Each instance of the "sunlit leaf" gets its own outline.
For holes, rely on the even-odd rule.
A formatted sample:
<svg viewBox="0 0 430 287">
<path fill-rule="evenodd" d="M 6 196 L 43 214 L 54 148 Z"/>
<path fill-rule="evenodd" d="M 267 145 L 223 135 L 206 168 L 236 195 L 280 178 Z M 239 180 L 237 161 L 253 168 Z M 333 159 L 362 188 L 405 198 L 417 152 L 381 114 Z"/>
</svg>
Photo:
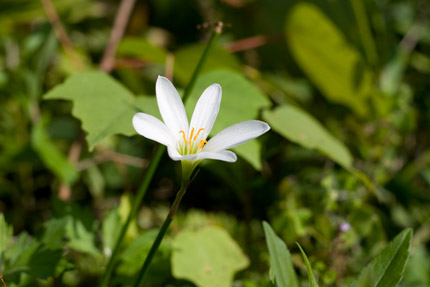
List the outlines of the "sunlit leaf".
<svg viewBox="0 0 430 287">
<path fill-rule="evenodd" d="M 368 111 L 366 101 L 372 88 L 372 75 L 368 68 L 364 64 L 358 51 L 348 43 L 339 29 L 334 25 L 330 19 L 326 16 L 314 5 L 307 3 L 300 3 L 295 6 L 287 17 L 286 28 L 286 34 L 287 42 L 295 59 L 304 71 L 328 100 L 348 106 L 359 115 L 366 115 Z"/>
<path fill-rule="evenodd" d="M 198 231 L 183 231 L 178 234 L 174 240 L 173 246 L 172 263 L 172 270 L 173 276 L 179 279 L 186 279 L 191 281 L 199 287 L 231 287 L 234 275 L 236 272 L 245 268 L 249 265 L 249 260 L 243 253 L 235 241 L 229 235 L 226 231 L 218 227 L 207 227 Z"/>
<path fill-rule="evenodd" d="M 291 260 L 291 256 L 289 251 L 286 245 L 283 240 L 278 237 L 271 227 L 267 222 L 263 222 L 263 226 L 266 238 L 267 245 L 269 250 L 271 266 L 271 271 L 275 277 L 275 281 L 278 287 L 297 287 L 298 285 L 297 277 L 292 264 Z"/>
<path fill-rule="evenodd" d="M 111 77 L 102 72 L 94 71 L 75 74 L 70 77 L 62 84 L 58 85 L 44 96 L 45 99 L 60 99 L 73 101 L 73 108 L 72 112 L 75 117 L 81 120 L 83 129 L 87 132 L 86 138 L 91 151 L 100 140 L 106 137 L 115 134 L 134 135 L 135 133 L 132 123 L 132 118 L 136 111 L 132 106 L 135 98 L 131 92 Z"/>
<path fill-rule="evenodd" d="M 269 123 L 274 130 L 286 138 L 307 148 L 316 149 L 325 154 L 338 163 L 346 168 L 350 168 L 352 165 L 352 156 L 346 147 L 329 133 L 319 122 L 310 115 L 299 109 L 293 106 L 284 105 L 279 107 L 272 111 L 264 111 L 263 116 L 265 120 Z"/>
<path fill-rule="evenodd" d="M 362 271 L 358 279 L 353 286 L 356 287 L 390 287 L 397 286 L 401 279 L 402 279 L 406 264 L 409 254 L 409 250 L 412 238 L 412 229 L 406 229 L 396 236 L 393 241 L 386 246 L 379 255 L 374 258 Z"/>
<path fill-rule="evenodd" d="M 199 77 L 188 101 L 186 105 L 187 112 L 190 118 L 196 103 L 203 91 L 212 84 L 217 83 L 221 85 L 222 89 L 222 98 L 219 113 L 212 130 L 211 135 L 214 135 L 225 128 L 239 122 L 258 118 L 259 111 L 264 108 L 270 106 L 270 102 L 266 96 L 254 85 L 241 74 L 227 70 L 217 70 L 206 73 Z M 254 143 L 246 146 L 239 146 L 233 149 L 241 156 L 250 163 L 257 169 L 261 169 L 260 150 L 258 141 L 254 141 Z"/>
</svg>

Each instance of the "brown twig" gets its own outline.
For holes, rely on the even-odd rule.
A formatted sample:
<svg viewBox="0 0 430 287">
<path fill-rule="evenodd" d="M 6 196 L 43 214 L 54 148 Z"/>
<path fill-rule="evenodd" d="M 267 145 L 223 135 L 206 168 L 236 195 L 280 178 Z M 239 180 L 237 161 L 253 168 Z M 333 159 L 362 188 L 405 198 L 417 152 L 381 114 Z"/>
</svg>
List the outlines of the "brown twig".
<svg viewBox="0 0 430 287">
<path fill-rule="evenodd" d="M 122 0 L 119 9 L 117 13 L 108 44 L 106 48 L 99 68 L 103 71 L 107 73 L 111 71 L 114 65 L 114 58 L 117 46 L 122 37 L 133 7 L 135 0 Z M 71 43 L 59 20 L 58 15 L 55 10 L 55 8 L 49 0 L 41 0 L 44 5 L 46 12 L 47 10 L 48 17 L 53 17 L 51 22 L 54 27 L 59 26 L 60 27 L 57 36 L 64 47 L 72 47 Z M 83 140 L 81 137 L 75 141 L 69 151 L 68 159 L 75 164 L 78 162 L 82 148 Z M 59 188 L 58 193 L 59 198 L 63 200 L 70 200 L 71 196 L 71 187 L 65 183 L 62 183 Z"/>
<path fill-rule="evenodd" d="M 118 153 L 110 150 L 97 149 L 99 153 L 92 158 L 88 158 L 81 161 L 77 164 L 78 171 L 81 171 L 89 168 L 95 165 L 106 162 L 110 161 L 121 164 L 142 168 L 146 168 L 148 164 L 148 160 L 135 157 L 125 154 Z"/>
<path fill-rule="evenodd" d="M 67 55 L 71 60 L 73 64 L 77 70 L 83 70 L 84 66 L 78 54 L 74 49 L 70 40 L 60 20 L 57 12 L 51 0 L 40 0 L 43 7 L 48 18 L 48 19 L 52 26 L 56 35 Z"/>
<path fill-rule="evenodd" d="M 243 39 L 230 43 L 226 46 L 227 50 L 233 53 L 256 48 L 263 46 L 270 42 L 277 40 L 282 37 L 278 35 L 258 35 Z"/>
<path fill-rule="evenodd" d="M 3 277 L 1 273 L 0 274 L 0 279 L 3 285 L 3 287 L 6 287 L 6 285 L 3 279 Z"/>
<path fill-rule="evenodd" d="M 80 136 L 80 139 L 74 142 L 71 147 L 69 151 L 68 158 L 69 162 L 76 163 L 79 159 L 82 148 L 81 139 L 82 141 L 82 136 Z M 65 183 L 61 183 L 58 192 L 58 196 L 61 200 L 65 201 L 69 201 L 71 198 L 71 188 L 69 184 Z"/>
<path fill-rule="evenodd" d="M 113 28 L 111 31 L 110 38 L 106 49 L 105 50 L 99 69 L 105 72 L 110 72 L 114 66 L 116 60 L 114 59 L 117 47 L 123 35 L 135 2 L 135 0 L 122 0 L 117 14 L 115 20 Z"/>
<path fill-rule="evenodd" d="M 165 77 L 172 81 L 173 77 L 174 61 L 174 56 L 172 53 L 168 53 L 166 58 L 165 67 Z"/>
</svg>

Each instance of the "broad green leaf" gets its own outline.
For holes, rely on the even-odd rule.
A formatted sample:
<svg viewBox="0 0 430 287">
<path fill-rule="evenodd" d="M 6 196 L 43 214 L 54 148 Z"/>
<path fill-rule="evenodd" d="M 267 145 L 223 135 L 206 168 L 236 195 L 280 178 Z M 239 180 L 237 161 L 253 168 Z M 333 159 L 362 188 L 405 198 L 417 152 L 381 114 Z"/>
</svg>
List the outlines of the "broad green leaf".
<svg viewBox="0 0 430 287">
<path fill-rule="evenodd" d="M 39 155 L 43 163 L 57 176 L 64 182 L 71 184 L 78 178 L 78 172 L 76 168 L 70 163 L 66 157 L 57 147 L 50 139 L 45 129 L 45 125 L 41 119 L 33 128 L 31 139 L 32 145 Z"/>
<path fill-rule="evenodd" d="M 58 85 L 44 96 L 45 99 L 60 99 L 73 101 L 73 108 L 72 112 L 75 117 L 81 120 L 83 129 L 87 132 L 86 138 L 91 151 L 99 141 L 108 136 L 116 134 L 122 134 L 130 136 L 135 134 L 132 124 L 132 118 L 136 111 L 132 106 L 135 99 L 132 93 L 111 77 L 99 71 L 90 71 L 72 75 L 62 84 Z"/>
<path fill-rule="evenodd" d="M 362 271 L 358 279 L 353 286 L 356 287 L 390 287 L 397 286 L 401 279 L 402 279 L 406 264 L 409 254 L 409 250 L 412 238 L 412 229 L 406 229 L 396 236 L 393 241 L 386 246 L 379 255 L 374 258 Z"/>
<path fill-rule="evenodd" d="M 308 259 L 305 253 L 300 245 L 300 244 L 297 243 L 298 246 L 301 252 L 306 265 L 308 274 L 310 287 L 317 287 L 319 286 L 313 274 L 312 269 L 312 268 Z"/>
<path fill-rule="evenodd" d="M 368 110 L 366 102 L 372 87 L 372 74 L 364 64 L 358 51 L 346 41 L 340 30 L 314 5 L 307 3 L 299 3 L 293 8 L 288 17 L 286 23 L 286 32 L 287 42 L 293 55 L 300 66 L 308 76 L 328 100 L 348 106 L 359 115 L 363 116 L 367 114 Z"/>
<path fill-rule="evenodd" d="M 8 266 L 10 269 L 22 267 L 27 266 L 30 259 L 35 250 L 39 247 L 40 243 L 30 236 L 25 232 L 21 232 L 14 243 L 11 247 L 7 249 L 5 253 L 7 258 L 9 259 Z"/>
<path fill-rule="evenodd" d="M 352 156 L 346 147 L 329 133 L 319 122 L 310 115 L 303 111 L 293 106 L 284 105 L 279 107 L 272 111 L 263 111 L 263 117 L 271 126 L 274 130 L 286 138 L 298 144 L 311 149 L 316 149 L 323 153 L 347 169 L 352 167 Z"/>
<path fill-rule="evenodd" d="M 267 244 L 269 250 L 271 265 L 271 272 L 274 274 L 276 283 L 278 287 L 298 287 L 297 277 L 292 264 L 291 257 L 290 253 L 286 245 L 283 240 L 278 237 L 271 227 L 267 222 L 263 222 L 263 226 Z"/>
<path fill-rule="evenodd" d="M 56 268 L 62 257 L 63 250 L 59 249 L 54 250 L 49 248 L 48 246 L 44 246 L 40 245 L 32 255 L 28 263 L 29 273 L 39 278 L 45 279 L 51 276 L 55 275 Z"/>
<path fill-rule="evenodd" d="M 142 60 L 156 63 L 160 64 L 164 64 L 167 56 L 167 52 L 162 48 L 153 45 L 148 41 L 144 38 L 132 37 L 125 37 L 120 43 L 117 50 L 117 55 L 130 56 L 136 57 Z"/>
<path fill-rule="evenodd" d="M 172 273 L 175 278 L 189 280 L 200 287 L 228 287 L 232 286 L 233 277 L 236 272 L 245 268 L 249 265 L 249 260 L 243 253 L 235 241 L 229 235 L 226 231 L 218 227 L 213 226 L 204 228 L 198 231 L 183 231 L 178 234 L 174 240 L 173 245 L 173 253 L 171 258 L 172 268 Z"/>
<path fill-rule="evenodd" d="M 4 216 L 1 212 L 0 217 L 0 257 L 1 259 L 1 254 L 6 250 L 11 239 L 13 235 L 13 227 L 8 225 L 6 221 L 5 220 Z"/>
<path fill-rule="evenodd" d="M 188 84 L 204 50 L 206 48 L 206 44 L 194 44 L 180 49 L 175 52 L 175 59 L 174 72 L 175 78 L 184 85 Z M 219 46 L 214 46 L 211 50 L 201 72 L 202 73 L 217 69 L 228 69 L 238 71 L 242 69 L 239 61 L 234 54 L 229 53 L 227 50 Z"/>
<path fill-rule="evenodd" d="M 108 257 L 110 257 L 120 233 L 122 224 L 121 223 L 121 218 L 116 208 L 110 211 L 105 217 L 102 224 L 103 253 Z"/>
<path fill-rule="evenodd" d="M 222 88 L 222 98 L 219 113 L 212 130 L 211 134 L 212 136 L 231 125 L 248 120 L 257 119 L 259 114 L 260 109 L 270 106 L 270 102 L 260 90 L 242 75 L 232 71 L 226 70 L 215 70 L 202 75 L 198 79 L 186 105 L 187 112 L 190 118 L 196 103 L 200 96 L 207 87 L 214 83 L 220 84 Z M 234 150 L 257 169 L 261 169 L 260 154 L 260 149 L 258 141 L 254 141 L 252 145 L 237 146 Z"/>
</svg>

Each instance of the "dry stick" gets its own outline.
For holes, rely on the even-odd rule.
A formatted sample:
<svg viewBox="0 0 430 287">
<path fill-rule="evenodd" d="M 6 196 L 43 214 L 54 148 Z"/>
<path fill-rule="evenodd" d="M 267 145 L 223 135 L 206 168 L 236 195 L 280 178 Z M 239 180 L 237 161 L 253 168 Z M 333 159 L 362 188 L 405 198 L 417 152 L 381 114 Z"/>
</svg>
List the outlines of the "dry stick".
<svg viewBox="0 0 430 287">
<path fill-rule="evenodd" d="M 6 287 L 6 285 L 3 279 L 3 277 L 1 273 L 0 274 L 0 279 L 3 285 L 3 287 Z"/>
<path fill-rule="evenodd" d="M 41 3 L 58 39 L 66 54 L 69 58 L 77 70 L 84 70 L 84 65 L 81 60 L 77 53 L 74 49 L 70 40 L 60 20 L 57 12 L 51 0 L 40 0 Z M 68 159 L 72 162 L 76 162 L 79 158 L 81 148 L 81 144 L 77 141 L 78 142 L 73 143 L 68 155 Z M 58 192 L 58 197 L 65 201 L 69 200 L 71 196 L 71 189 L 69 185 L 65 183 L 61 183 Z"/>
<path fill-rule="evenodd" d="M 41 3 L 44 9 L 49 21 L 53 28 L 55 33 L 67 55 L 72 61 L 73 64 L 77 70 L 83 70 L 84 66 L 79 56 L 73 47 L 69 38 L 60 20 L 57 12 L 51 0 L 40 0 Z"/>
<path fill-rule="evenodd" d="M 133 0 L 123 0 L 120 5 L 111 34 L 108 45 L 105 51 L 100 67 L 101 70 L 108 73 L 112 70 L 113 66 L 112 64 L 118 44 L 121 39 L 133 6 L 135 1 Z M 57 12 L 51 0 L 40 0 L 51 24 L 62 46 L 66 53 L 70 58 L 77 69 L 82 70 L 84 66 L 73 47 L 69 38 L 60 20 Z M 69 151 L 68 158 L 71 163 L 76 163 L 79 159 L 82 148 L 82 137 L 73 143 Z M 70 200 L 71 196 L 71 187 L 65 183 L 61 183 L 58 192 L 59 198 L 63 200 Z"/>
<path fill-rule="evenodd" d="M 82 145 L 81 140 L 83 139 L 79 139 L 73 143 L 69 151 L 68 158 L 69 162 L 73 163 L 77 163 L 79 159 L 82 148 Z M 71 198 L 71 188 L 69 184 L 62 182 L 64 183 L 61 183 L 59 188 L 58 191 L 58 198 L 64 201 L 69 201 Z"/>
<path fill-rule="evenodd" d="M 238 40 L 234 42 L 229 43 L 225 46 L 228 51 L 233 53 L 247 50 L 254 49 L 267 44 L 278 40 L 283 38 L 285 36 L 282 34 L 275 34 L 271 35 L 257 35 L 250 37 Z"/>
<path fill-rule="evenodd" d="M 114 65 L 114 59 L 117 47 L 123 35 L 135 2 L 135 0 L 122 0 L 118 12 L 116 16 L 114 26 L 111 32 L 109 41 L 104 53 L 101 63 L 99 67 L 103 72 L 109 73 L 112 69 Z"/>
</svg>

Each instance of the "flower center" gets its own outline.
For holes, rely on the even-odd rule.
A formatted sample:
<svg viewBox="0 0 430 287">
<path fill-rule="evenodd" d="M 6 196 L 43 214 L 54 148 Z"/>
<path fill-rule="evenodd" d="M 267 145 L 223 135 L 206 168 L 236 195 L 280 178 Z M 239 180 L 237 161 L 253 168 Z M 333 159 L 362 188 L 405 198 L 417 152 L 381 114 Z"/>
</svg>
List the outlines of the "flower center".
<svg viewBox="0 0 430 287">
<path fill-rule="evenodd" d="M 179 151 L 182 155 L 191 154 L 197 153 L 201 151 L 203 147 L 207 142 L 204 138 L 199 141 L 197 139 L 199 136 L 204 129 L 205 128 L 200 128 L 194 136 L 194 134 L 195 128 L 193 127 L 190 134 L 188 140 L 186 137 L 186 133 L 182 130 L 178 132 L 183 135 L 183 143 L 181 143 L 179 147 Z"/>
</svg>

